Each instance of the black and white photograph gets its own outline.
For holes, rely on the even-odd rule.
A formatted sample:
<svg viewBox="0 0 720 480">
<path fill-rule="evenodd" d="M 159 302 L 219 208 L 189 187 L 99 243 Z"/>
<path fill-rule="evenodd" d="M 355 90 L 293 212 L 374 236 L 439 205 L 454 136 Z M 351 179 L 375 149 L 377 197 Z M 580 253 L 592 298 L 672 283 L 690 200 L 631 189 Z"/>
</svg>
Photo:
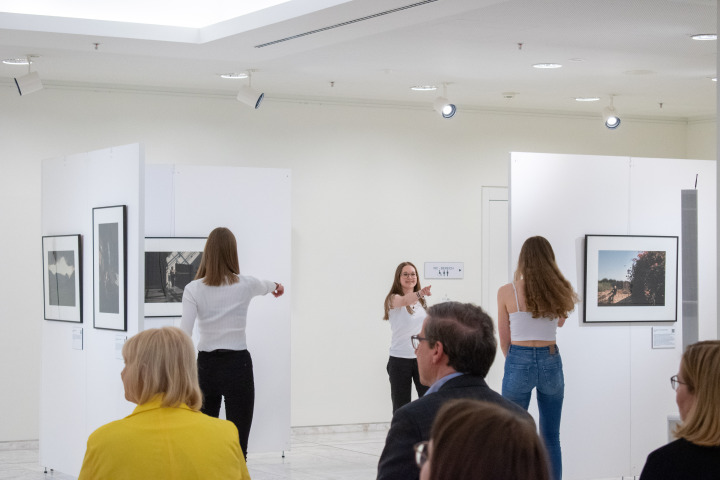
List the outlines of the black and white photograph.
<svg viewBox="0 0 720 480">
<path fill-rule="evenodd" d="M 182 316 L 182 298 L 185 286 L 194 279 L 200 265 L 206 238 L 184 237 L 150 237 L 145 239 L 145 258 L 144 313 L 145 317 L 161 317 Z"/>
<path fill-rule="evenodd" d="M 586 235 L 585 322 L 671 322 L 677 320 L 677 237 L 600 235 Z"/>
<path fill-rule="evenodd" d="M 95 328 L 126 331 L 126 206 L 120 206 L 93 208 L 93 261 L 94 323 Z"/>
<path fill-rule="evenodd" d="M 46 236 L 42 237 L 43 249 L 44 306 L 45 319 L 82 323 L 82 294 L 81 235 L 67 235 L 65 236 Z"/>
</svg>

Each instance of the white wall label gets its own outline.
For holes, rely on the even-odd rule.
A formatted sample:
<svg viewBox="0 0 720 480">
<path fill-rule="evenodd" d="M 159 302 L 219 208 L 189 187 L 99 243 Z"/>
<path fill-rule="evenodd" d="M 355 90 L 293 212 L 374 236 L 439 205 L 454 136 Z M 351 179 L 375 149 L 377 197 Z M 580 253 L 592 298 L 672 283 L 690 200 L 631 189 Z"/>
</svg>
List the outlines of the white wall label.
<svg viewBox="0 0 720 480">
<path fill-rule="evenodd" d="M 424 267 L 424 278 L 429 279 L 436 279 L 440 278 L 451 279 L 460 279 L 464 278 L 464 262 L 425 262 Z"/>
<path fill-rule="evenodd" d="M 83 328 L 79 327 L 73 327 L 72 330 L 72 348 L 76 350 L 83 350 Z"/>
<path fill-rule="evenodd" d="M 122 360 L 123 359 L 122 354 L 122 349 L 124 344 L 127 339 L 127 336 L 123 334 L 116 334 L 115 337 L 115 355 L 116 359 Z"/>
<path fill-rule="evenodd" d="M 658 327 L 652 326 L 652 349 L 670 349 L 675 348 L 675 327 Z"/>
</svg>

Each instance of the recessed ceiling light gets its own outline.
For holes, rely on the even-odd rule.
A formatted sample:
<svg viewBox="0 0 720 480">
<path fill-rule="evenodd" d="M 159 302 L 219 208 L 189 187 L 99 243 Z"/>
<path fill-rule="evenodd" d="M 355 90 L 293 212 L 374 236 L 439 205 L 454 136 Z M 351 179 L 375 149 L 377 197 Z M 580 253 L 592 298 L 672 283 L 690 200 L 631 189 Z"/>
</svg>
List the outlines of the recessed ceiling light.
<svg viewBox="0 0 720 480">
<path fill-rule="evenodd" d="M 695 34 L 697 35 L 693 35 L 690 37 L 694 40 L 716 40 L 717 38 L 717 34 Z"/>
<path fill-rule="evenodd" d="M 598 101 L 601 99 L 598 97 L 576 97 L 575 100 L 579 102 L 593 102 Z"/>
<path fill-rule="evenodd" d="M 248 78 L 248 74 L 246 73 L 224 73 L 226 74 L 222 74 L 218 75 L 222 78 L 227 79 L 244 79 Z"/>
<path fill-rule="evenodd" d="M 715 82 L 717 82 L 717 77 L 712 77 L 711 80 Z"/>
<path fill-rule="evenodd" d="M 417 86 L 413 86 L 409 88 L 414 91 L 433 91 L 437 90 L 437 87 L 433 85 L 419 85 Z"/>
<path fill-rule="evenodd" d="M 532 65 L 534 68 L 543 69 L 552 69 L 561 68 L 562 66 L 561 64 L 553 63 L 540 63 Z"/>
<path fill-rule="evenodd" d="M 12 58 L 10 59 L 3 59 L 2 63 L 10 65 L 28 65 L 30 61 L 26 58 Z"/>
</svg>

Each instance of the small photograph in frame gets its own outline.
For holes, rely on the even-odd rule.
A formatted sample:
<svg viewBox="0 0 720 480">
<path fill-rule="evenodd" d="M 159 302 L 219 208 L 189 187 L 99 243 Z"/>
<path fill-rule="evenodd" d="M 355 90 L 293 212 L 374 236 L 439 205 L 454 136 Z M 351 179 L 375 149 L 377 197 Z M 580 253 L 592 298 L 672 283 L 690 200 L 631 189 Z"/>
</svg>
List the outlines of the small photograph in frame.
<svg viewBox="0 0 720 480">
<path fill-rule="evenodd" d="M 94 328 L 127 331 L 127 298 L 126 293 L 127 283 L 126 272 L 127 268 L 126 227 L 126 205 L 93 208 L 93 296 Z"/>
<path fill-rule="evenodd" d="M 82 235 L 66 235 L 62 236 L 42 236 L 43 264 L 44 296 L 44 319 L 51 320 L 82 323 Z"/>
<path fill-rule="evenodd" d="M 205 244 L 207 238 L 185 237 L 147 237 L 145 241 L 145 272 L 144 295 L 144 317 L 178 317 L 182 315 L 182 298 L 185 286 L 194 279 L 200 265 Z"/>
<path fill-rule="evenodd" d="M 589 323 L 622 322 L 676 322 L 677 315 L 678 236 L 632 236 L 610 235 L 585 235 L 585 275 L 584 322 Z"/>
</svg>

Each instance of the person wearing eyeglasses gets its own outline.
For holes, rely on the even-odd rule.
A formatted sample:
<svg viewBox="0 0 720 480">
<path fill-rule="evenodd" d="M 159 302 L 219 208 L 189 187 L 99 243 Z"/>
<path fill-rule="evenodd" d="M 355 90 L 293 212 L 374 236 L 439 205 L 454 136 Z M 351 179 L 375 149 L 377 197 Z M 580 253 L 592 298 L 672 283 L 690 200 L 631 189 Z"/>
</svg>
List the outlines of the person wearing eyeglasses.
<svg viewBox="0 0 720 480">
<path fill-rule="evenodd" d="M 534 422 L 516 415 L 496 404 L 468 399 L 449 400 L 440 410 L 433 424 L 429 441 L 415 444 L 415 460 L 420 470 L 420 480 L 549 480 L 550 474 L 546 451 L 536 431 Z"/>
<path fill-rule="evenodd" d="M 525 409 L 529 407 L 532 391 L 536 388 L 539 413 L 540 434 L 548 451 L 554 480 L 560 480 L 562 476 L 562 465 L 560 439 L 560 427 L 562 407 L 564 398 L 564 379 L 562 362 L 556 342 L 557 327 L 562 327 L 568 314 L 574 310 L 578 297 L 570 283 L 558 268 L 552 247 L 544 237 L 535 236 L 527 239 L 521 249 L 513 282 L 499 288 L 497 296 L 498 310 L 498 330 L 502 352 L 505 356 L 504 375 L 502 383 L 502 395 Z"/>
<path fill-rule="evenodd" d="M 532 417 L 523 409 L 491 389 L 484 380 L 494 360 L 497 347 L 492 319 L 479 307 L 468 303 L 444 302 L 430 307 L 419 334 L 413 336 L 411 341 L 417 357 L 421 383 L 430 387 L 424 396 L 400 408 L 395 412 L 378 465 L 377 480 L 417 480 L 419 473 L 414 460 L 413 445 L 429 439 L 431 427 L 438 411 L 447 401 L 459 398 L 468 398 L 495 403 L 516 415 L 523 417 L 534 424 Z"/>
<path fill-rule="evenodd" d="M 384 315 L 383 320 L 389 320 L 392 334 L 389 359 L 387 365 L 387 370 L 390 382 L 393 413 L 399 408 L 411 401 L 411 389 L 414 382 L 418 397 L 422 397 L 428 388 L 420 383 L 417 360 L 409 338 L 418 332 L 426 315 L 427 306 L 425 297 L 431 295 L 431 286 L 421 287 L 416 268 L 411 262 L 402 262 L 396 269 L 393 283 L 384 303 Z"/>
<path fill-rule="evenodd" d="M 679 480 L 683 479 L 702 480 L 720 480 L 720 340 L 698 342 L 688 346 L 682 357 L 678 374 L 670 378 L 672 388 L 676 391 L 676 402 L 678 406 L 681 421 L 674 433 L 676 440 L 650 453 L 640 476 L 640 480 Z"/>
</svg>

